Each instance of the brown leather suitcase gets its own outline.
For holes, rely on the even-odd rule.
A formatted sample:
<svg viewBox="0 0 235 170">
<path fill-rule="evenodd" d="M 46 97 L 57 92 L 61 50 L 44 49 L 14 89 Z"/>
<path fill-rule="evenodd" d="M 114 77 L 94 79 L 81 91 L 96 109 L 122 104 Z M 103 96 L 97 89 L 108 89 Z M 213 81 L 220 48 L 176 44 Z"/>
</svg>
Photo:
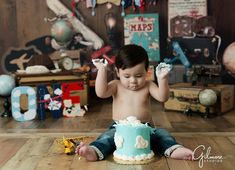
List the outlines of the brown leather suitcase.
<svg viewBox="0 0 235 170">
<path fill-rule="evenodd" d="M 217 99 L 216 103 L 212 106 L 210 106 L 210 113 L 214 113 L 218 115 L 222 114 L 231 110 L 234 108 L 234 86 L 232 85 L 216 84 L 217 85 L 210 84 L 206 87 L 202 86 L 194 86 L 193 87 L 191 83 L 178 83 L 171 86 L 170 87 L 170 97 L 167 102 L 164 103 L 164 107 L 166 110 L 183 111 L 188 110 L 186 109 L 191 109 L 192 111 L 204 113 L 206 112 L 206 106 L 203 106 L 199 101 L 199 93 L 204 89 L 211 89 L 215 91 L 217 95 Z"/>
</svg>

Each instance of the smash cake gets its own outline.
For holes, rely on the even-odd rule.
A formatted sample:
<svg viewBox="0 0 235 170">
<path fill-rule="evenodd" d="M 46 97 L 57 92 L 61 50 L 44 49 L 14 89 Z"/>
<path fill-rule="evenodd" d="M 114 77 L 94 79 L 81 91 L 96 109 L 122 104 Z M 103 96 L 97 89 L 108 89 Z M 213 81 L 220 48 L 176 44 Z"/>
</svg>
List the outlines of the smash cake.
<svg viewBox="0 0 235 170">
<path fill-rule="evenodd" d="M 114 159 L 117 163 L 124 164 L 143 164 L 151 162 L 154 158 L 154 154 L 150 147 L 150 138 L 151 128 L 146 124 L 141 123 L 136 117 L 130 116 L 123 120 L 118 121 L 116 125 L 116 131 L 114 136 L 114 140 L 116 147 L 116 149 L 113 154 L 114 158 Z"/>
</svg>

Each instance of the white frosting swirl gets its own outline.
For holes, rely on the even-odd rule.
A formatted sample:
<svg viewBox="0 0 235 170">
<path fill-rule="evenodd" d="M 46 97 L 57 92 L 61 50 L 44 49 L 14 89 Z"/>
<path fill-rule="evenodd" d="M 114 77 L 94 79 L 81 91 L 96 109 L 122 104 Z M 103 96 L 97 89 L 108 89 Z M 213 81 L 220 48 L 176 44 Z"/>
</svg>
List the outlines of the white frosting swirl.
<svg viewBox="0 0 235 170">
<path fill-rule="evenodd" d="M 130 116 L 125 119 L 121 120 L 120 120 L 116 123 L 119 125 L 128 125 L 136 127 L 137 126 L 145 126 L 145 124 L 141 123 L 141 121 L 137 119 L 137 118 L 133 116 Z"/>
<path fill-rule="evenodd" d="M 151 159 L 154 155 L 154 154 L 152 150 L 149 154 L 144 154 L 133 156 L 129 156 L 118 154 L 115 150 L 113 154 L 115 158 L 120 159 L 126 161 L 139 161 Z"/>
</svg>

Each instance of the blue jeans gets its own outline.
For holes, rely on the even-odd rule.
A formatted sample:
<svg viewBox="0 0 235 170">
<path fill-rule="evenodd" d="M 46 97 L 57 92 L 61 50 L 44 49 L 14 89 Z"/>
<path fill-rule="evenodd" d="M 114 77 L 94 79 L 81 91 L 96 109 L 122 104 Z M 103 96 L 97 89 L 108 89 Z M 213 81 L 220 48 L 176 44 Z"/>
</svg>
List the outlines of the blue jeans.
<svg viewBox="0 0 235 170">
<path fill-rule="evenodd" d="M 173 146 L 178 144 L 173 136 L 171 136 L 169 132 L 164 129 L 160 128 L 156 128 L 150 127 L 152 128 L 151 130 L 150 141 L 151 149 L 155 152 L 159 153 L 160 155 L 164 155 L 165 151 L 169 148 Z M 102 159 L 103 159 L 107 158 L 106 157 L 114 152 L 116 148 L 114 140 L 114 136 L 116 129 L 114 125 L 117 123 L 113 122 L 109 129 L 99 136 L 96 140 L 89 144 L 92 146 L 96 148 L 96 152 L 97 152 L 97 148 L 103 155 Z"/>
</svg>

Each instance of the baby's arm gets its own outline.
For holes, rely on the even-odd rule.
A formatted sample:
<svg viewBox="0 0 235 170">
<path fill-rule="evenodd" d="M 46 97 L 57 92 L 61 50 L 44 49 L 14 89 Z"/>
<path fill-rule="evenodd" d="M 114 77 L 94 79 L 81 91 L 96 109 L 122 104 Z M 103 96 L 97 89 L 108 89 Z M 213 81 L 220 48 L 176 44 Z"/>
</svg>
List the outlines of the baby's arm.
<svg viewBox="0 0 235 170">
<path fill-rule="evenodd" d="M 171 66 L 167 64 L 164 63 L 160 63 L 156 69 L 156 74 L 158 83 L 158 87 L 155 83 L 151 82 L 149 84 L 149 90 L 152 97 L 153 97 L 157 100 L 161 102 L 164 102 L 168 100 L 169 96 L 169 90 L 168 79 L 168 75 L 171 69 Z"/>
<path fill-rule="evenodd" d="M 115 81 L 110 81 L 112 82 L 108 83 L 107 78 L 107 61 L 105 60 L 104 64 L 102 59 L 94 59 L 96 60 L 92 60 L 94 65 L 95 65 L 98 70 L 96 79 L 95 84 L 95 90 L 98 97 L 105 98 L 112 96 L 116 90 L 116 85 Z"/>
</svg>

